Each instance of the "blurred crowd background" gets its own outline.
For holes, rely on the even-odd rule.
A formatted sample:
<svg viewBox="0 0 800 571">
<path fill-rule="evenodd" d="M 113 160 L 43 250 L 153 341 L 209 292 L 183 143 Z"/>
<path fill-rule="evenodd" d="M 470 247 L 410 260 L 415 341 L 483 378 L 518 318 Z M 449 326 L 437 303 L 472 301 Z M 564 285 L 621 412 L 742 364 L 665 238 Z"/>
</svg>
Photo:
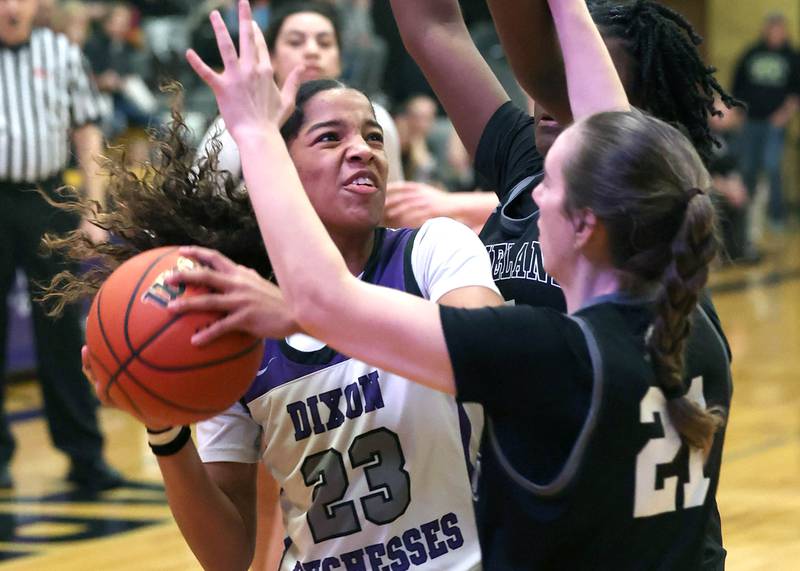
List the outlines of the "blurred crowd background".
<svg viewBox="0 0 800 571">
<path fill-rule="evenodd" d="M 800 107 L 800 66 L 794 44 L 800 24 L 800 1 L 728 2 L 724 0 L 663 0 L 666 4 L 684 14 L 706 39 L 702 49 L 709 63 L 717 66 L 722 84 L 749 105 L 749 111 L 730 112 L 713 122 L 722 144 L 712 164 L 730 264 L 760 264 L 786 242 L 783 237 L 795 230 L 800 202 L 797 166 L 800 147 L 797 112 Z M 185 63 L 184 51 L 190 46 L 212 63 L 218 56 L 207 14 L 219 9 L 231 29 L 236 30 L 236 0 L 138 0 L 118 1 L 40 0 L 39 24 L 62 32 L 82 48 L 104 100 L 103 133 L 111 149 L 124 149 L 131 164 L 145 164 L 153 153 L 146 134 L 169 119 L 169 96 L 159 90 L 166 80 L 178 80 L 184 88 L 184 115 L 196 144 L 217 114 L 213 96 Z M 446 192 L 492 191 L 474 177 L 469 158 L 416 65 L 404 49 L 387 1 L 367 0 L 327 0 L 339 14 L 341 27 L 342 80 L 364 91 L 393 114 L 402 148 L 403 179 Z M 465 19 L 478 47 L 514 101 L 523 108 L 529 104 L 506 62 L 484 0 L 460 0 Z M 287 0 L 251 0 L 256 19 L 265 30 L 273 13 Z M 66 182 L 80 185 L 77 169 L 68 172 Z M 24 305 L 25 295 L 20 291 L 14 298 Z"/>
</svg>

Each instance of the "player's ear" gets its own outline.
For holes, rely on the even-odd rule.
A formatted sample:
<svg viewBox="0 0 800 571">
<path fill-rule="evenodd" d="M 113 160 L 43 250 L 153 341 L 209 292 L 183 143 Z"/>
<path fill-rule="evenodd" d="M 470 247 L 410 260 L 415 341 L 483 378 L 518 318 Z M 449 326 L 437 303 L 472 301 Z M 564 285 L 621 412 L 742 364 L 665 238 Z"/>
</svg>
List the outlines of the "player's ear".
<svg viewBox="0 0 800 571">
<path fill-rule="evenodd" d="M 595 236 L 596 232 L 600 226 L 596 216 L 589 208 L 584 208 L 579 210 L 573 214 L 572 219 L 575 232 L 575 244 L 576 248 L 580 249 L 586 246 Z"/>
</svg>

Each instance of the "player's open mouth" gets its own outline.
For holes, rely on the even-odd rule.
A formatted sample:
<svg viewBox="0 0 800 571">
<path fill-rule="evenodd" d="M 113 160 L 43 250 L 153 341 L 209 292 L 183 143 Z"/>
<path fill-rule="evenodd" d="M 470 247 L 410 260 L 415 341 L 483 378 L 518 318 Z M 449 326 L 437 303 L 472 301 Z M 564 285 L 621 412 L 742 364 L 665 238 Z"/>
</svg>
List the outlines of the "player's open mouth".
<svg viewBox="0 0 800 571">
<path fill-rule="evenodd" d="M 344 187 L 347 191 L 363 194 L 370 194 L 378 191 L 378 188 L 374 180 L 371 175 L 360 174 L 352 177 L 346 181 Z"/>
</svg>

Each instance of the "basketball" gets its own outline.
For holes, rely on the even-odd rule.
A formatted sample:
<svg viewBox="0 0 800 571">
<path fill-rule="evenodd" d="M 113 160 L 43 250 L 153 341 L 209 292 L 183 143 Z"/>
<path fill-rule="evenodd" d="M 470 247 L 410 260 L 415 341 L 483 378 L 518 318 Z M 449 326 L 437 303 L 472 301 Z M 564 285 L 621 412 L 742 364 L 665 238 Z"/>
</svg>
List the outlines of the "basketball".
<svg viewBox="0 0 800 571">
<path fill-rule="evenodd" d="M 178 254 L 178 247 L 163 247 L 144 252 L 123 263 L 107 279 L 95 296 L 88 315 L 86 337 L 91 369 L 97 382 L 97 390 L 116 406 L 129 412 L 151 426 L 187 424 L 208 418 L 225 410 L 242 396 L 256 376 L 262 356 L 262 341 L 244 333 L 229 333 L 202 347 L 192 345 L 191 336 L 220 318 L 221 314 L 194 312 L 178 314 L 169 311 L 166 306 L 172 299 L 200 294 L 207 290 L 191 286 L 172 287 L 164 282 L 171 271 L 193 268 L 198 262 Z"/>
</svg>

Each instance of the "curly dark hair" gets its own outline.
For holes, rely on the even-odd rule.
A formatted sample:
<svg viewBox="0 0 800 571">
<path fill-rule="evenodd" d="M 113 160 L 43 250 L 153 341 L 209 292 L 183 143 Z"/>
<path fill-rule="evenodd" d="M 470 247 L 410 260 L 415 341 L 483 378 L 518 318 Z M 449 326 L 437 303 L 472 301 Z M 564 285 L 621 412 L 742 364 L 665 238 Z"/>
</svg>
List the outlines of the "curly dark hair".
<svg viewBox="0 0 800 571">
<path fill-rule="evenodd" d="M 683 16 L 671 9 L 653 0 L 637 0 L 621 2 L 617 0 L 588 0 L 590 11 L 603 36 L 617 38 L 623 42 L 637 65 L 633 89 L 638 105 L 653 115 L 684 129 L 705 162 L 710 158 L 716 141 L 710 130 L 708 119 L 709 115 L 722 115 L 714 106 L 715 93 L 729 109 L 744 104 L 725 91 L 714 76 L 716 69 L 705 64 L 697 49 L 703 40 Z"/>
<path fill-rule="evenodd" d="M 124 148 L 116 158 L 103 157 L 100 163 L 109 176 L 107 208 L 81 197 L 68 187 L 60 191 L 67 201 L 50 203 L 64 210 L 78 213 L 109 233 L 108 242 L 95 244 L 79 229 L 64 236 L 48 235 L 43 238 L 43 249 L 73 262 L 81 262 L 91 267 L 78 272 L 63 271 L 46 284 L 39 299 L 46 304 L 51 314 L 59 314 L 66 304 L 82 300 L 94 294 L 110 273 L 126 260 L 145 250 L 168 245 L 199 245 L 218 250 L 236 262 L 256 270 L 264 277 L 273 277 L 268 257 L 246 190 L 225 171 L 218 170 L 218 161 L 221 145 L 215 137 L 208 143 L 206 158 L 196 159 L 196 150 L 188 142 L 189 131 L 181 114 L 180 86 L 174 84 L 166 88 L 173 93 L 171 120 L 161 129 L 150 132 L 149 137 L 155 148 L 154 160 L 146 164 L 143 172 L 128 166 Z"/>
</svg>

